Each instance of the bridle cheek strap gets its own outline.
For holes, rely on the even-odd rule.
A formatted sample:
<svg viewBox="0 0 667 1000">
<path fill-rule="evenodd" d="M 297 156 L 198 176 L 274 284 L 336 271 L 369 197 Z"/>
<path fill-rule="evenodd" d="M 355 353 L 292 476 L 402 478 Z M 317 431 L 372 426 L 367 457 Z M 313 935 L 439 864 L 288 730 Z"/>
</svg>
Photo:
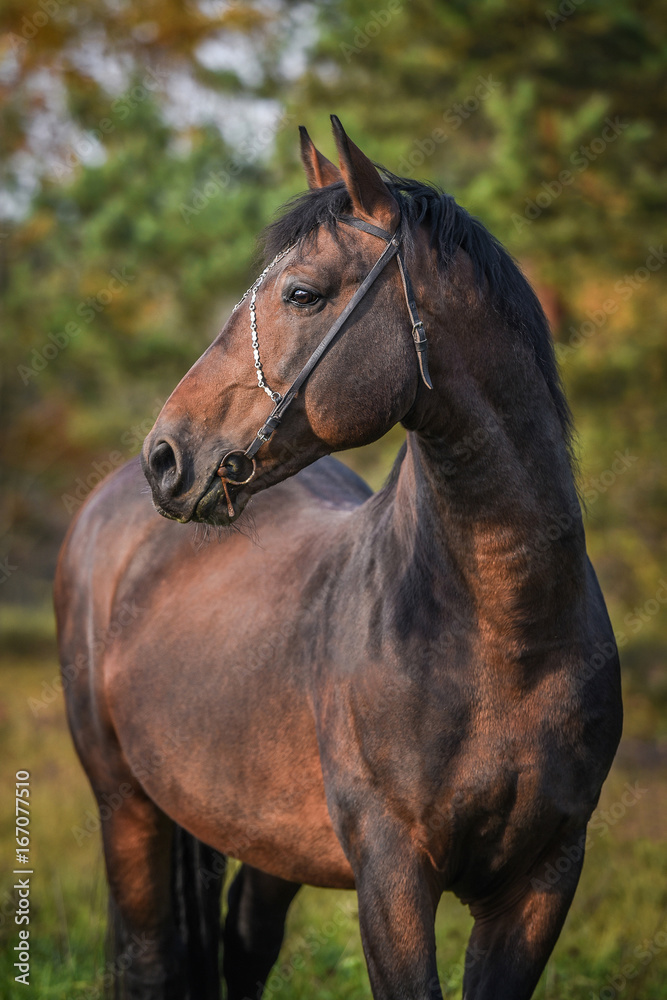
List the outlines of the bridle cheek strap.
<svg viewBox="0 0 667 1000">
<path fill-rule="evenodd" d="M 421 320 L 418 313 L 413 291 L 412 284 L 401 253 L 399 249 L 397 260 L 404 290 L 406 302 L 412 325 L 412 336 L 418 360 L 422 380 L 428 389 L 433 389 L 428 366 L 428 344 L 423 322 Z"/>
<path fill-rule="evenodd" d="M 433 389 L 428 366 L 428 345 L 424 325 L 419 316 L 415 298 L 413 288 L 400 246 L 399 240 L 399 247 L 396 255 L 407 307 L 412 325 L 412 335 L 418 360 L 422 381 L 428 389 Z M 353 217 L 343 216 L 338 220 L 345 224 L 366 232 L 388 242 L 397 239 L 396 234 L 392 235 L 378 227 Z"/>
<path fill-rule="evenodd" d="M 245 452 L 245 457 L 252 460 L 262 445 L 269 440 L 280 424 L 286 411 L 307 379 L 337 336 L 344 324 L 389 262 L 396 256 L 412 327 L 412 336 L 417 354 L 422 381 L 430 390 L 432 386 L 428 368 L 427 341 L 423 324 L 419 317 L 412 286 L 402 255 L 398 236 L 355 218 L 343 216 L 338 221 L 383 239 L 388 244 L 383 252 L 286 392 L 278 402 L 251 444 Z"/>
</svg>

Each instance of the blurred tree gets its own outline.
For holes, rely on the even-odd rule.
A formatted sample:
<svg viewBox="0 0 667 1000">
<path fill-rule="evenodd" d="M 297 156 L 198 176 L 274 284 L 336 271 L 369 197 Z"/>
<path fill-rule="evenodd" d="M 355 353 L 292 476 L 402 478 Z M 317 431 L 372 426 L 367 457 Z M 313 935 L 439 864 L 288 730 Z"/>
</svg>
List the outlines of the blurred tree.
<svg viewBox="0 0 667 1000">
<path fill-rule="evenodd" d="M 488 225 L 523 263 L 549 313 L 581 437 L 581 489 L 587 503 L 590 547 L 611 604 L 615 626 L 628 640 L 627 660 L 652 696 L 667 703 L 667 604 L 657 599 L 665 573 L 667 476 L 661 456 L 667 423 L 665 395 L 667 292 L 663 224 L 667 195 L 667 9 L 656 0 L 485 0 L 473 5 L 454 0 L 329 0 L 320 4 L 280 2 L 119 3 L 46 0 L 29 9 L 13 0 L 4 6 L 0 75 L 5 170 L 0 179 L 4 295 L 2 402 L 8 484 L 5 517 L 11 540 L 10 564 L 32 569 L 11 576 L 4 594 L 32 598 L 48 580 L 57 539 L 73 507 L 102 469 L 138 450 L 144 423 L 219 327 L 233 300 L 249 283 L 254 236 L 284 199 L 304 187 L 294 126 L 304 121 L 323 150 L 331 155 L 327 115 L 334 110 L 371 156 L 393 170 L 439 183 Z M 377 480 L 391 450 L 379 443 L 363 460 Z"/>
<path fill-rule="evenodd" d="M 1 338 L 4 362 L 0 376 L 0 412 L 5 430 L 0 453 L 5 471 L 1 516 L 11 573 L 2 592 L 5 598 L 37 599 L 48 594 L 58 542 L 70 516 L 102 472 L 135 454 L 165 396 L 210 340 L 238 288 L 247 284 L 255 236 L 285 195 L 269 178 L 266 164 L 279 131 L 292 122 L 273 95 L 286 74 L 281 65 L 285 34 L 303 19 L 298 11 L 232 3 L 134 5 L 44 0 L 31 11 L 18 4 L 5 4 L 0 59 L 4 169 L 0 176 L 1 257 L 4 310 Z"/>
</svg>

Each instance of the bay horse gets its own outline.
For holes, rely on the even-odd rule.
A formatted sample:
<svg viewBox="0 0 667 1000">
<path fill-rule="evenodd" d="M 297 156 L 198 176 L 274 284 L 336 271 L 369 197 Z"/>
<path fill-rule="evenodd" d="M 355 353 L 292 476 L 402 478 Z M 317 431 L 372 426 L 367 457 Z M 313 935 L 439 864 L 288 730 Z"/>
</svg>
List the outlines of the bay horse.
<svg viewBox="0 0 667 1000">
<path fill-rule="evenodd" d="M 374 1000 L 431 1000 L 442 997 L 436 965 L 434 914 L 442 892 L 453 891 L 474 916 L 463 985 L 464 1000 L 522 1000 L 531 997 L 570 908 L 583 861 L 586 828 L 620 739 L 622 716 L 618 656 L 604 601 L 589 559 L 572 469 L 571 424 L 545 316 L 529 284 L 505 249 L 449 196 L 426 184 L 380 172 L 332 116 L 339 168 L 318 152 L 302 128 L 302 157 L 310 188 L 265 233 L 266 268 L 162 408 L 141 454 L 99 486 L 75 519 L 60 555 L 55 596 L 68 716 L 73 739 L 100 808 L 116 960 L 109 975 L 118 996 L 148 1000 L 217 998 L 223 974 L 229 1000 L 258 1000 L 282 942 L 287 911 L 301 884 L 357 889 L 362 941 Z M 329 453 L 374 442 L 399 422 L 408 433 L 386 485 L 376 494 Z M 221 927 L 221 892 L 226 856 L 240 860 Z"/>
</svg>

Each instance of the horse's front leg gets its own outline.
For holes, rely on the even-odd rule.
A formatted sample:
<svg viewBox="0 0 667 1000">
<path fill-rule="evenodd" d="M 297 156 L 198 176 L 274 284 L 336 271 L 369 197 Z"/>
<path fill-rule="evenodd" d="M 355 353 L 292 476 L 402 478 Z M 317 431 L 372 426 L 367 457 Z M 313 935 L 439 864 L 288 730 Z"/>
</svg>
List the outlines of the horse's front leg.
<svg viewBox="0 0 667 1000">
<path fill-rule="evenodd" d="M 354 872 L 358 897 L 361 935 L 373 996 L 377 1000 L 442 1000 L 437 971 L 434 926 L 435 914 L 440 893 L 430 863 L 418 854 L 407 830 L 395 819 L 378 810 L 376 815 L 365 813 L 341 823 L 339 835 Z"/>
<path fill-rule="evenodd" d="M 549 850 L 518 884 L 509 885 L 503 895 L 470 906 L 475 922 L 468 947 L 463 987 L 463 1000 L 530 1000 L 560 933 L 577 887 L 583 861 L 585 836 L 585 828 L 560 835 Z"/>
</svg>

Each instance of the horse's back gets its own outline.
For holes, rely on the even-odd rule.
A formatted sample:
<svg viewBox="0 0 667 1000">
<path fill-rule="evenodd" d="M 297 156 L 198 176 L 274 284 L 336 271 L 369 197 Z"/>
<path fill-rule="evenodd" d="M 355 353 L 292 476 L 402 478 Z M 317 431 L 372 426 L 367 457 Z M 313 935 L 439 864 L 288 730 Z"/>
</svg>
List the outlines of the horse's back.
<svg viewBox="0 0 667 1000">
<path fill-rule="evenodd" d="M 293 597 L 299 590 L 299 579 L 308 577 L 308 567 L 319 558 L 325 539 L 335 537 L 337 529 L 372 493 L 363 480 L 337 460 L 327 457 L 258 495 L 244 514 L 242 526 L 222 529 L 193 523 L 183 524 L 161 518 L 154 507 L 137 457 L 119 469 L 96 488 L 74 519 L 60 553 L 54 591 L 61 663 L 65 666 L 82 663 L 65 689 L 68 699 L 76 686 L 89 687 L 87 675 L 120 648 L 133 629 L 150 637 L 156 633 L 153 623 L 170 614 L 170 623 L 189 635 L 193 617 L 198 619 L 201 630 L 222 636 L 231 629 L 229 609 L 235 606 L 245 624 L 242 635 L 252 650 L 263 621 L 274 629 L 284 592 L 280 581 L 291 580 Z"/>
<path fill-rule="evenodd" d="M 321 522 L 356 508 L 373 493 L 366 483 L 344 464 L 330 457 L 321 459 L 292 478 L 277 484 L 254 497 L 239 527 L 220 529 L 193 523 L 184 525 L 164 519 L 155 510 L 138 457 L 124 465 L 96 488 L 76 516 L 61 550 L 56 585 L 57 609 L 76 576 L 98 586 L 108 595 L 115 590 L 129 561 L 133 562 L 133 572 L 144 570 L 149 577 L 155 565 L 173 557 L 196 560 L 209 543 L 219 542 L 226 563 L 242 548 L 255 543 L 266 548 L 266 536 L 278 532 L 284 545 L 288 545 L 291 535 L 300 536 L 312 521 L 314 531 L 319 530 Z"/>
<path fill-rule="evenodd" d="M 105 479 L 85 502 L 71 526 L 60 553 L 55 584 L 55 605 L 62 664 L 86 657 L 86 669 L 76 672 L 81 680 L 89 668 L 103 659 L 127 630 L 125 618 L 139 615 L 136 609 L 149 609 L 152 618 L 176 604 L 182 626 L 187 631 L 187 614 L 194 609 L 206 628 L 223 632 L 231 603 L 241 604 L 241 591 L 246 588 L 245 600 L 253 602 L 254 629 L 265 611 L 275 608 L 275 595 L 281 580 L 307 574 L 309 563 L 320 555 L 324 541 L 372 493 L 362 479 L 337 460 L 327 457 L 259 494 L 244 513 L 241 527 L 221 528 L 192 523 L 182 524 L 162 518 L 155 510 L 137 457 Z M 267 592 L 257 591 L 266 582 Z M 143 622 L 144 632 L 152 630 Z"/>
</svg>

